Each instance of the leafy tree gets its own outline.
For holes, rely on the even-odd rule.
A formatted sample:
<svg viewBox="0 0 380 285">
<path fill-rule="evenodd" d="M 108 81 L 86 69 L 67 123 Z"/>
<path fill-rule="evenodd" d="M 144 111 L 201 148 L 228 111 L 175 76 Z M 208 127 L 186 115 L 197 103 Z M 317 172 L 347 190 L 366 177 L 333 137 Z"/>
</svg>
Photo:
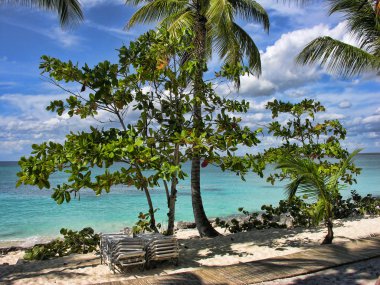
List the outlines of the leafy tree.
<svg viewBox="0 0 380 285">
<path fill-rule="evenodd" d="M 64 26 L 75 23 L 83 21 L 83 15 L 82 11 L 81 6 L 78 0 L 0 0 L 0 4 L 10 4 L 27 6 L 32 7 L 36 7 L 40 9 L 50 10 L 58 13 L 61 26 Z"/>
<path fill-rule="evenodd" d="M 243 62 L 244 55 L 248 60 L 248 71 L 255 74 L 260 74 L 261 70 L 260 55 L 258 48 L 248 34 L 234 20 L 238 16 L 245 20 L 258 22 L 263 25 L 265 30 L 269 30 L 269 21 L 267 13 L 258 3 L 252 0 L 228 0 L 224 1 L 214 0 L 175 0 L 171 1 L 161 0 L 146 1 L 142 0 L 127 0 L 126 3 L 135 5 L 144 4 L 131 18 L 127 26 L 128 28 L 139 22 L 143 23 L 161 21 L 158 26 L 165 27 L 175 37 L 183 28 L 193 30 L 194 49 L 182 60 L 194 59 L 196 63 L 196 69 L 191 78 L 196 99 L 193 102 L 193 119 L 196 132 L 196 137 L 200 137 L 205 130 L 202 113 L 202 102 L 206 102 L 205 97 L 207 87 L 203 79 L 204 72 L 207 68 L 206 62 L 211 56 L 212 50 L 216 50 L 220 57 L 230 69 L 236 71 L 228 73 L 229 78 L 234 79 L 239 86 L 239 64 Z M 194 147 L 192 153 L 191 179 L 192 203 L 195 221 L 200 235 L 212 237 L 218 235 L 217 231 L 213 229 L 207 218 L 202 202 L 200 182 L 200 173 L 201 153 Z"/>
<path fill-rule="evenodd" d="M 349 156 L 349 152 L 341 146 L 340 142 L 346 138 L 346 130 L 338 120 L 318 120 L 317 116 L 321 113 L 325 112 L 325 108 L 317 101 L 310 99 L 306 99 L 299 103 L 284 102 L 276 100 L 268 103 L 267 109 L 271 110 L 273 119 L 279 119 L 270 123 L 268 127 L 268 133 L 272 135 L 283 143 L 280 146 L 267 149 L 259 156 L 263 166 L 267 164 L 276 163 L 287 157 L 304 157 L 315 161 L 318 165 L 318 169 L 321 174 L 327 175 L 331 175 L 341 168 L 345 159 Z M 356 182 L 354 175 L 360 173 L 360 169 L 356 167 L 352 162 L 344 169 L 348 169 L 342 176 L 345 182 L 351 184 Z M 277 180 L 282 180 L 289 177 L 289 173 L 285 171 L 270 174 L 266 181 L 273 183 Z"/>
<path fill-rule="evenodd" d="M 68 181 L 54 188 L 53 198 L 60 204 L 65 200 L 69 202 L 72 196 L 84 188 L 92 189 L 99 196 L 104 189 L 108 193 L 112 186 L 120 184 L 134 187 L 141 190 L 145 193 L 149 207 L 150 229 L 158 231 L 155 221 L 155 210 L 148 190 L 159 185 L 159 180 L 172 181 L 171 192 L 166 188 L 170 207 L 168 233 L 172 234 L 174 226 L 174 205 L 176 198 L 176 189 L 177 177 L 184 178 L 184 174 L 179 165 L 181 158 L 178 139 L 174 139 L 181 126 L 182 112 L 186 112 L 187 104 L 180 99 L 184 96 L 183 91 L 186 87 L 182 71 L 176 72 L 179 67 L 175 55 L 188 48 L 188 43 L 181 42 L 182 38 L 169 40 L 165 35 L 148 32 L 136 41 L 131 43 L 129 48 L 123 46 L 119 51 L 119 64 L 112 64 L 108 61 L 101 62 L 92 68 L 86 65 L 81 68 L 71 62 L 63 62 L 57 59 L 44 56 L 40 67 L 43 73 L 48 73 L 52 82 L 71 94 L 65 101 L 59 100 L 53 101 L 47 109 L 61 115 L 67 112 L 68 116 L 79 116 L 83 119 L 94 117 L 100 112 L 108 112 L 115 126 L 105 130 L 92 127 L 89 132 L 70 133 L 63 144 L 51 142 L 33 146 L 33 155 L 27 158 L 22 158 L 19 163 L 21 167 L 19 183 L 37 185 L 41 188 L 50 188 L 49 179 L 52 173 L 62 171 L 69 173 Z M 140 113 L 136 123 L 126 124 L 125 113 L 131 109 Z M 74 92 L 60 85 L 61 81 L 78 83 L 81 92 Z M 103 174 L 94 177 L 91 168 L 105 168 Z M 111 172 L 110 167 L 116 163 L 123 163 L 122 169 Z M 150 87 L 151 92 L 143 92 L 144 87 Z M 163 60 L 167 61 L 165 68 L 160 67 Z M 146 175 L 145 170 L 156 170 Z M 168 124 L 172 120 L 175 124 Z M 117 122 L 120 127 L 116 127 Z"/>
<path fill-rule="evenodd" d="M 343 13 L 344 17 L 347 22 L 347 27 L 349 31 L 358 41 L 358 47 L 340 41 L 327 36 L 317 38 L 310 42 L 301 52 L 297 57 L 297 61 L 301 64 L 308 64 L 319 63 L 332 72 L 345 76 L 357 75 L 363 72 L 368 71 L 378 72 L 380 68 L 380 49 L 379 40 L 380 36 L 379 5 L 379 1 L 345 0 L 329 0 L 330 10 L 330 15 L 336 13 Z"/>
<path fill-rule="evenodd" d="M 292 174 L 291 182 L 286 186 L 286 188 L 289 199 L 292 199 L 298 191 L 317 201 L 317 202 L 314 208 L 314 217 L 316 222 L 320 222 L 323 218 L 328 229 L 328 232 L 323 241 L 322 244 L 331 244 L 334 237 L 333 230 L 333 223 L 334 201 L 338 198 L 340 188 L 339 181 L 346 171 L 347 167 L 351 164 L 352 158 L 361 150 L 357 150 L 350 154 L 347 159 L 343 160 L 342 165 L 338 168 L 336 172 L 328 174 L 320 173 L 319 164 L 308 158 L 295 157 L 287 157 L 280 161 L 277 168 L 285 170 Z"/>
<path fill-rule="evenodd" d="M 152 31 L 145 34 L 127 48 L 123 46 L 119 51 L 119 64 L 113 64 L 105 60 L 92 68 L 86 65 L 81 68 L 71 62 L 62 62 L 57 59 L 44 56 L 41 65 L 42 73 L 48 73 L 54 83 L 62 87 L 59 82 L 77 82 L 82 92 L 75 92 L 65 89 L 70 95 L 65 101 L 59 100 L 51 102 L 48 110 L 56 112 L 60 115 L 79 116 L 83 119 L 94 116 L 101 111 L 113 115 L 120 128 L 97 129 L 92 126 L 89 132 L 70 133 L 63 144 L 51 142 L 33 146 L 32 156 L 20 160 L 21 169 L 18 184 L 37 185 L 41 188 L 50 188 L 49 178 L 52 173 L 62 171 L 69 173 L 68 181 L 55 187 L 53 197 L 58 203 L 69 202 L 72 196 L 84 188 L 92 189 L 99 196 L 104 189 L 108 193 L 112 186 L 120 184 L 135 187 L 145 192 L 149 207 L 150 229 L 157 231 L 154 216 L 155 211 L 150 196 L 149 189 L 159 186 L 161 181 L 165 187 L 169 210 L 168 235 L 173 232 L 178 181 L 186 176 L 181 167 L 183 163 L 192 158 L 195 149 L 203 160 L 203 168 L 210 162 L 224 169 L 234 171 L 242 177 L 250 169 L 258 169 L 253 154 L 240 157 L 234 155 L 239 145 L 252 146 L 258 143 L 257 134 L 261 130 L 253 131 L 239 125 L 241 118 L 230 113 L 246 113 L 249 107 L 248 103 L 222 98 L 214 92 L 212 83 L 205 84 L 205 96 L 197 97 L 188 87 L 188 77 L 197 71 L 195 60 L 180 61 L 183 55 L 193 49 L 191 32 L 183 31 L 182 37 L 172 37 L 162 29 L 157 33 Z M 194 101 L 199 100 L 204 107 L 203 127 L 201 134 L 190 116 L 193 112 Z M 130 109 L 140 112 L 137 121 L 126 124 L 124 116 L 125 112 Z M 110 166 L 116 163 L 123 163 L 122 169 L 111 172 Z M 95 177 L 91 170 L 96 167 L 104 168 L 104 172 Z M 222 77 L 236 71 L 225 68 L 217 75 Z M 153 170 L 147 174 L 143 170 Z"/>
</svg>

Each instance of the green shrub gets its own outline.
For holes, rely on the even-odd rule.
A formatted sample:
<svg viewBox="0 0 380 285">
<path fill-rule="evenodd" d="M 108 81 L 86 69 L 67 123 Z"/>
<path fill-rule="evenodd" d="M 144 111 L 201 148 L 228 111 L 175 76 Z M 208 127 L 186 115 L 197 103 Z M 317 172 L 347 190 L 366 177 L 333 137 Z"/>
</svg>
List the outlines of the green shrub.
<svg viewBox="0 0 380 285">
<path fill-rule="evenodd" d="M 151 215 L 149 212 L 147 213 L 140 212 L 138 216 L 138 220 L 132 228 L 132 232 L 135 234 L 136 234 L 155 231 L 151 228 Z M 159 223 L 155 226 L 159 229 L 161 228 L 161 224 Z M 159 210 L 160 209 L 156 209 L 155 208 L 154 213 Z"/>
<path fill-rule="evenodd" d="M 56 239 L 46 244 L 38 245 L 33 246 L 31 249 L 26 250 L 24 257 L 25 260 L 43 260 L 51 258 L 60 257 L 69 255 L 73 253 L 83 253 L 83 254 L 91 252 L 96 251 L 100 240 L 99 234 L 95 234 L 93 228 L 88 227 L 78 231 L 74 231 L 63 228 L 59 231 L 63 235 L 63 239 Z"/>
<path fill-rule="evenodd" d="M 362 215 L 379 215 L 380 213 L 380 199 L 372 196 L 371 194 L 368 194 L 364 197 L 360 196 L 355 190 L 351 191 L 351 192 L 353 203 L 357 212 Z"/>
<path fill-rule="evenodd" d="M 241 208 L 237 209 L 241 214 L 239 218 L 234 218 L 230 220 L 223 220 L 217 217 L 214 224 L 232 233 L 242 232 L 257 229 L 275 228 L 286 227 L 276 222 L 276 218 L 282 214 L 289 213 L 293 218 L 293 226 L 309 227 L 315 224 L 312 213 L 316 204 L 309 204 L 299 197 L 295 197 L 291 200 L 280 200 L 278 207 L 274 207 L 271 205 L 264 205 L 261 207 L 262 213 L 255 212 L 251 213 Z M 380 215 L 380 199 L 368 194 L 364 197 L 360 196 L 355 190 L 351 190 L 351 197 L 347 199 L 343 199 L 341 195 L 336 198 L 333 209 L 333 215 L 335 219 L 340 219 L 347 218 L 353 215 Z M 262 216 L 260 220 L 258 219 L 259 215 Z"/>
</svg>

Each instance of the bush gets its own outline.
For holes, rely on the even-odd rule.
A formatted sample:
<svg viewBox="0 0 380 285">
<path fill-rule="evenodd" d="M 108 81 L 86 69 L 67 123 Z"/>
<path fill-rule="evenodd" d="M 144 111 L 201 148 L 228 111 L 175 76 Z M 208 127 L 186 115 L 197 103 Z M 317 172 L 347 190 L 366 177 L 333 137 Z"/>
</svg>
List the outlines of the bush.
<svg viewBox="0 0 380 285">
<path fill-rule="evenodd" d="M 26 250 L 24 257 L 25 260 L 43 260 L 56 257 L 60 257 L 69 255 L 73 253 L 81 253 L 83 254 L 95 251 L 99 243 L 100 239 L 99 235 L 94 233 L 94 229 L 87 227 L 78 232 L 79 231 L 74 231 L 63 228 L 59 231 L 63 235 L 63 239 L 56 239 L 46 244 L 33 246 L 31 249 Z"/>
<path fill-rule="evenodd" d="M 133 234 L 138 234 L 147 232 L 151 232 L 155 231 L 151 228 L 151 215 L 149 212 L 147 213 L 140 212 L 138 216 L 138 220 L 135 224 L 132 229 Z M 155 226 L 159 229 L 161 228 L 161 224 L 159 223 Z M 156 209 L 155 208 L 154 213 L 159 210 L 160 209 Z"/>
<path fill-rule="evenodd" d="M 357 212 L 362 215 L 380 215 L 380 199 L 372 196 L 371 194 L 368 194 L 364 197 L 360 196 L 355 190 L 351 191 L 351 192 L 353 203 Z"/>
<path fill-rule="evenodd" d="M 307 203 L 297 196 L 291 200 L 280 200 L 278 207 L 274 207 L 271 205 L 264 205 L 261 207 L 262 213 L 255 212 L 251 213 L 241 208 L 237 209 L 242 215 L 238 218 L 234 218 L 230 220 L 223 220 L 217 217 L 215 221 L 216 225 L 227 230 L 232 233 L 248 231 L 255 229 L 276 228 L 286 227 L 277 223 L 278 217 L 282 214 L 289 213 L 293 218 L 293 225 L 296 226 L 308 227 L 315 225 L 312 213 L 316 204 L 311 204 Z M 335 201 L 333 211 L 333 215 L 335 219 L 340 219 L 347 218 L 354 215 L 380 215 L 380 199 L 368 194 L 364 197 L 360 196 L 355 190 L 351 190 L 351 197 L 344 200 L 340 194 Z"/>
</svg>

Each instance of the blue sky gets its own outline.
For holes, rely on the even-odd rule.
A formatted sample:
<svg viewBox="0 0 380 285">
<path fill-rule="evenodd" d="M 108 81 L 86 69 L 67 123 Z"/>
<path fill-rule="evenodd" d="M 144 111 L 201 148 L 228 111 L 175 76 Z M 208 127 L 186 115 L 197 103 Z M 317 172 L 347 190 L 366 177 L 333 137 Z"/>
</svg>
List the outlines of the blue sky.
<svg viewBox="0 0 380 285">
<path fill-rule="evenodd" d="M 118 0 L 82 0 L 85 16 L 85 22 L 69 30 L 61 30 L 56 15 L 48 12 L 13 6 L 0 6 L 0 160 L 17 160 L 20 156 L 30 154 L 31 144 L 48 140 L 63 141 L 67 132 L 87 129 L 90 124 L 100 124 L 95 121 L 82 121 L 77 118 L 59 117 L 44 110 L 50 100 L 64 97 L 64 93 L 54 87 L 41 77 L 38 67 L 41 55 L 47 55 L 84 64 L 92 65 L 104 60 L 117 61 L 116 49 L 134 39 L 150 27 L 138 26 L 129 31 L 124 31 L 123 27 L 135 10 L 135 7 L 127 6 Z M 263 74 L 259 79 L 252 77 L 242 77 L 242 85 L 238 97 L 251 101 L 251 111 L 244 117 L 245 123 L 253 128 L 270 123 L 270 115 L 265 109 L 265 104 L 273 99 L 288 100 L 294 102 L 307 98 L 319 100 L 328 110 L 319 119 L 340 119 L 349 132 L 345 144 L 350 150 L 360 147 L 364 147 L 364 152 L 380 152 L 380 108 L 379 83 L 376 74 L 368 74 L 358 77 L 344 80 L 331 75 L 317 66 L 300 67 L 294 64 L 294 57 L 308 42 L 318 36 L 327 35 L 351 43 L 356 41 L 347 33 L 341 14 L 328 18 L 326 7 L 318 1 L 307 7 L 300 7 L 283 3 L 276 0 L 259 1 L 267 10 L 270 16 L 271 26 L 269 34 L 264 33 L 260 27 L 254 23 L 241 23 L 258 45 L 262 53 Z M 261 146 L 257 150 L 277 143 L 272 137 L 263 137 Z M 211 70 L 218 68 L 218 58 L 214 57 L 209 64 Z"/>
</svg>

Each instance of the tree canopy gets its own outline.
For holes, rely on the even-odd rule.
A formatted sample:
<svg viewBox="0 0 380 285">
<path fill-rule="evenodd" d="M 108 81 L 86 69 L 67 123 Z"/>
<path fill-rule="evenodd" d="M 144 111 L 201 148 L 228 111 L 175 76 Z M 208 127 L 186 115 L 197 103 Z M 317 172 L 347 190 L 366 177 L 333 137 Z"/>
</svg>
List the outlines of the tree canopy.
<svg viewBox="0 0 380 285">
<path fill-rule="evenodd" d="M 206 95 L 200 98 L 195 96 L 188 83 L 189 74 L 196 72 L 196 62 L 192 60 L 181 63 L 182 55 L 192 48 L 192 35 L 185 31 L 180 38 L 172 37 L 163 29 L 158 32 L 150 31 L 128 46 L 119 49 L 119 63 L 113 64 L 108 61 L 102 62 L 91 68 L 86 64 L 81 68 L 70 61 L 65 62 L 44 55 L 40 67 L 43 73 L 48 74 L 52 82 L 70 94 L 65 100 L 58 100 L 51 102 L 47 109 L 60 115 L 78 116 L 84 120 L 94 117 L 100 112 L 107 112 L 115 124 L 108 128 L 100 128 L 92 125 L 89 130 L 68 134 L 64 143 L 48 142 L 33 146 L 32 156 L 21 158 L 18 185 L 23 184 L 37 185 L 41 188 L 50 188 L 49 178 L 53 173 L 65 171 L 68 175 L 67 181 L 54 187 L 53 198 L 59 203 L 67 202 L 82 189 L 92 189 L 98 196 L 104 191 L 109 192 L 114 185 L 132 186 L 143 191 L 147 197 L 150 215 L 153 220 L 150 226 L 155 230 L 154 211 L 149 192 L 163 182 L 166 190 L 170 215 L 173 214 L 169 228 L 174 226 L 174 208 L 178 181 L 185 178 L 187 174 L 182 171 L 182 164 L 191 158 L 194 148 L 203 160 L 203 167 L 212 162 L 223 170 L 228 169 L 237 173 L 243 178 L 245 173 L 252 169 L 258 169 L 253 155 L 238 156 L 234 154 L 240 146 L 253 146 L 259 143 L 256 134 L 262 130 L 251 131 L 248 127 L 240 126 L 241 118 L 236 114 L 247 112 L 249 105 L 246 101 L 239 101 L 221 97 L 214 91 L 212 82 L 205 85 Z M 199 136 L 191 116 L 195 100 L 200 99 L 203 105 L 203 125 Z M 137 120 L 131 120 L 124 116 L 132 110 L 137 116 Z M 65 87 L 64 83 L 76 83 L 76 91 Z M 105 169 L 101 175 L 94 175 L 93 168 Z M 124 165 L 118 169 L 109 168 L 117 162 Z M 229 69 L 224 69 L 220 72 L 221 76 L 229 73 Z M 148 175 L 145 170 L 152 170 Z"/>
</svg>

